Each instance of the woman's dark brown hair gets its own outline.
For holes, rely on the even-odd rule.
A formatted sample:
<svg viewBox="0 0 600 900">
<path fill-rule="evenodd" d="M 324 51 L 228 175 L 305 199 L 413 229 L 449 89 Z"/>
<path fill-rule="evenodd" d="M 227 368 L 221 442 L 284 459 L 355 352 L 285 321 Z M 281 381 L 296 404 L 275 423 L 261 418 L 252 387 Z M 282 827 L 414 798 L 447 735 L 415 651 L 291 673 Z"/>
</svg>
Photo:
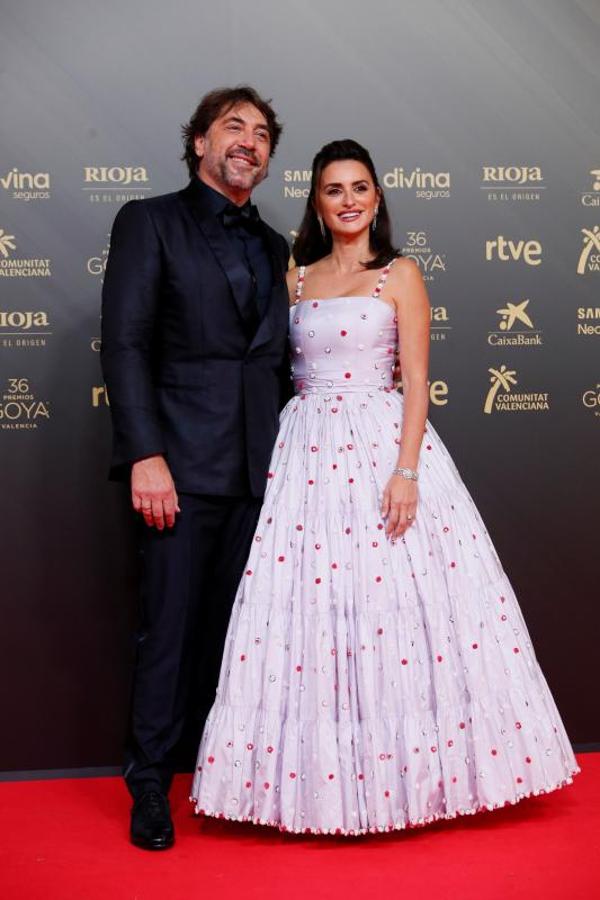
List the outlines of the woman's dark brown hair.
<svg viewBox="0 0 600 900">
<path fill-rule="evenodd" d="M 253 105 L 265 118 L 270 138 L 270 156 L 273 156 L 282 131 L 282 124 L 278 121 L 277 116 L 271 105 L 271 100 L 266 100 L 261 97 L 254 88 L 247 85 L 242 85 L 232 88 L 221 88 L 213 90 L 204 96 L 188 123 L 182 126 L 182 136 L 184 143 L 184 152 L 181 158 L 186 162 L 191 178 L 196 176 L 200 160 L 194 149 L 194 144 L 196 136 L 204 136 L 214 121 L 238 104 L 245 103 Z"/>
<path fill-rule="evenodd" d="M 376 227 L 369 230 L 370 248 L 375 257 L 362 263 L 365 269 L 380 269 L 401 253 L 392 245 L 391 224 L 383 192 L 380 187 L 373 162 L 367 150 L 354 140 L 345 139 L 331 142 L 322 147 L 313 160 L 311 185 L 303 219 L 293 246 L 293 256 L 297 265 L 308 265 L 324 257 L 331 251 L 332 245 L 331 233 L 325 226 L 325 236 L 322 234 L 315 207 L 315 200 L 323 170 L 331 163 L 340 161 L 353 160 L 361 163 L 368 169 L 375 186 L 380 191 Z"/>
</svg>

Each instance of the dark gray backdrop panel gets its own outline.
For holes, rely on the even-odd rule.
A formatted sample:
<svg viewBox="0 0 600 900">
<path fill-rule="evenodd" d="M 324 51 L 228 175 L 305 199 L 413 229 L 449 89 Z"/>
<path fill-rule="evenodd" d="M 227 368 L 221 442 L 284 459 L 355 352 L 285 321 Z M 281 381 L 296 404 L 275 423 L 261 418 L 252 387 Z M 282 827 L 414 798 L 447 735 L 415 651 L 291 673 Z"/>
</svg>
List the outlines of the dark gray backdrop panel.
<svg viewBox="0 0 600 900">
<path fill-rule="evenodd" d="M 285 234 L 297 227 L 303 208 L 304 173 L 322 142 L 349 135 L 369 145 L 384 181 L 399 244 L 419 257 L 436 311 L 430 376 L 441 392 L 430 412 L 478 504 L 517 591 L 540 658 L 573 741 L 599 740 L 595 685 L 598 626 L 597 543 L 598 372 L 600 251 L 589 252 L 585 274 L 577 274 L 585 229 L 600 225 L 598 126 L 600 5 L 596 2 L 432 2 L 274 2 L 200 4 L 191 0 L 108 2 L 3 3 L 0 44 L 3 141 L 0 159 L 0 400 L 3 489 L 1 686 L 4 739 L 0 746 L 0 770 L 117 764 L 126 716 L 137 561 L 127 495 L 105 481 L 111 433 L 98 364 L 99 293 L 111 222 L 124 199 L 175 190 L 185 183 L 178 130 L 204 92 L 214 86 L 249 81 L 274 101 L 287 127 L 268 180 L 256 193 L 263 215 Z M 516 376 L 509 395 L 548 393 L 549 410 L 482 412 L 493 368 L 504 366 Z M 488 333 L 504 336 L 497 310 L 526 301 L 532 325 L 516 322 L 511 330 L 542 341 L 540 346 L 491 346 Z M 541 264 L 485 258 L 485 242 L 499 237 L 542 243 Z M 450 196 L 419 197 L 409 180 L 449 172 Z M 531 199 L 515 198 L 517 168 L 496 182 L 483 180 L 483 166 L 525 167 Z M 85 169 L 112 168 L 112 180 L 85 181 Z M 542 180 L 531 184 L 532 166 Z"/>
</svg>

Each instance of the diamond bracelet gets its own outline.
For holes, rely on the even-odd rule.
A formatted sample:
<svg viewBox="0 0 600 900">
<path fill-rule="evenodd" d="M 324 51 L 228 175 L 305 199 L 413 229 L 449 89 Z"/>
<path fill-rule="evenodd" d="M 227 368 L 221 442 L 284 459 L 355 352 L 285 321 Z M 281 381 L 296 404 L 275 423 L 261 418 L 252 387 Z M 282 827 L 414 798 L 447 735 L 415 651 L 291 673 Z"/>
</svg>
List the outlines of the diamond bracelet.
<svg viewBox="0 0 600 900">
<path fill-rule="evenodd" d="M 393 469 L 392 475 L 398 475 L 408 480 L 417 481 L 418 479 L 418 473 L 410 468 L 404 467 L 397 467 Z"/>
</svg>

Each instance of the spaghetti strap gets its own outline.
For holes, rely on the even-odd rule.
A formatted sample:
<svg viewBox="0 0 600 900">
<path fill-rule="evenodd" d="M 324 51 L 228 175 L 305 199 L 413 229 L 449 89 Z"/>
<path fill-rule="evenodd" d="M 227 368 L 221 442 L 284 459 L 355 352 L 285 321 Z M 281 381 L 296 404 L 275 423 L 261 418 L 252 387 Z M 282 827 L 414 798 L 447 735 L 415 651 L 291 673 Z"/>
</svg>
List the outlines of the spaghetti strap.
<svg viewBox="0 0 600 900">
<path fill-rule="evenodd" d="M 295 298 L 294 305 L 300 301 L 304 285 L 305 274 L 306 266 L 303 265 L 298 268 L 298 272 L 295 293 Z"/>
<path fill-rule="evenodd" d="M 398 257 L 394 257 L 383 269 L 381 272 L 376 285 L 372 294 L 372 298 L 378 298 L 380 295 L 386 282 L 387 278 L 392 267 L 397 258 Z"/>
</svg>

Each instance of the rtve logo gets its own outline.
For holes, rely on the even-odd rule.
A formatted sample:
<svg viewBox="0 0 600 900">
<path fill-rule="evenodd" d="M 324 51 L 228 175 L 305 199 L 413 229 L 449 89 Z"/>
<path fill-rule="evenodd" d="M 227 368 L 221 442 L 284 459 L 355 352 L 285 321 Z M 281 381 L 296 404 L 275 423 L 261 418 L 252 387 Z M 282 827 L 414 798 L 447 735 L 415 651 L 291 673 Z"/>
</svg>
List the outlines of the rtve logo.
<svg viewBox="0 0 600 900">
<path fill-rule="evenodd" d="M 511 239 L 506 239 L 503 235 L 499 235 L 495 238 L 485 242 L 485 257 L 486 261 L 492 261 L 496 259 L 503 262 L 510 261 L 522 261 L 531 266 L 536 266 L 540 264 L 542 260 L 542 246 L 540 242 L 536 240 L 522 240 L 514 241 Z"/>
</svg>

